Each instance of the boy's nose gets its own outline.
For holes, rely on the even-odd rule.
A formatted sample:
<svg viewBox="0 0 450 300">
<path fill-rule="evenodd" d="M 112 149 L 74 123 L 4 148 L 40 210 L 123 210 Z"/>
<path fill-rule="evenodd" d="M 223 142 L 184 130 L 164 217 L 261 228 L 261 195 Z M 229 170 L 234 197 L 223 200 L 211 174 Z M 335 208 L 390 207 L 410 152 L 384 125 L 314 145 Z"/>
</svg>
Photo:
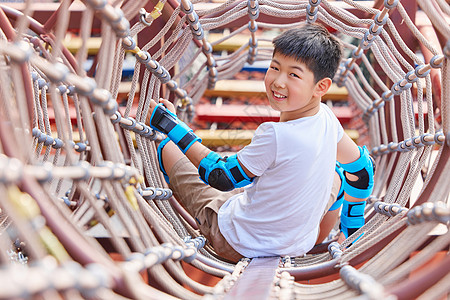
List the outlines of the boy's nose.
<svg viewBox="0 0 450 300">
<path fill-rule="evenodd" d="M 283 78 L 281 77 L 283 76 L 278 76 L 274 81 L 274 83 L 275 87 L 282 88 L 286 87 L 285 86 L 285 82 Z"/>
</svg>

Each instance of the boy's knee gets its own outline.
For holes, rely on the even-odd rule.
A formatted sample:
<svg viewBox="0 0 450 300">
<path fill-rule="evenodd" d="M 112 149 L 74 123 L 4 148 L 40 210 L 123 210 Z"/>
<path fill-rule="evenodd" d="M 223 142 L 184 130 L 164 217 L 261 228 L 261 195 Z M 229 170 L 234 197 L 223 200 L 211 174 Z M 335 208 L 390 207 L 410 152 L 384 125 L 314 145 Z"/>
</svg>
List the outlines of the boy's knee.
<svg viewBox="0 0 450 300">
<path fill-rule="evenodd" d="M 217 254 L 218 255 L 223 258 L 234 263 L 237 263 L 243 256 L 240 254 L 233 248 L 229 244 L 220 232 L 219 233 L 212 237 L 212 243 L 211 243 L 214 249 Z"/>
</svg>

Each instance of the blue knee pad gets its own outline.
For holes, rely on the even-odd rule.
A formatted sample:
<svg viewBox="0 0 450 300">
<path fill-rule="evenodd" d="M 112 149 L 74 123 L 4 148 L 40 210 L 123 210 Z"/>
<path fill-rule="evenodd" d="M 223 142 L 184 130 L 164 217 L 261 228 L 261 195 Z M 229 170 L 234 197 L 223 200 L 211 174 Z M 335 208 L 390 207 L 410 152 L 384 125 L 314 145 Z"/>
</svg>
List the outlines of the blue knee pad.
<svg viewBox="0 0 450 300">
<path fill-rule="evenodd" d="M 340 188 L 338 192 L 338 194 L 336 200 L 333 204 L 329 209 L 329 211 L 333 211 L 338 209 L 341 207 L 344 200 L 344 180 L 345 180 L 343 172 L 344 170 L 340 166 L 339 162 L 336 162 L 335 170 L 338 175 L 339 175 L 341 182 Z"/>
<path fill-rule="evenodd" d="M 355 232 L 365 224 L 364 211 L 365 211 L 366 201 L 356 202 L 351 202 L 344 199 L 343 204 L 341 215 L 341 225 L 340 223 L 341 230 L 346 238 Z M 361 234 L 355 241 L 363 235 Z"/>
<path fill-rule="evenodd" d="M 171 138 L 167 137 L 158 145 L 157 152 L 159 167 L 167 184 L 170 184 L 169 177 L 164 168 L 162 160 L 162 151 L 164 147 L 170 140 L 170 139 Z"/>
</svg>

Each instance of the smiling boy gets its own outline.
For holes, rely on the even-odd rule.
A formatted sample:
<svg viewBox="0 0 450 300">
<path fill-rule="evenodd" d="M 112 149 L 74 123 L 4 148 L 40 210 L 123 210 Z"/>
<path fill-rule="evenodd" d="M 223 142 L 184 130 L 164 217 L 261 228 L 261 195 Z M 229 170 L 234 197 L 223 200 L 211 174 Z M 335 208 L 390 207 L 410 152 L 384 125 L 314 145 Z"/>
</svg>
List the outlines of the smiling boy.
<svg viewBox="0 0 450 300">
<path fill-rule="evenodd" d="M 150 125 L 155 129 L 169 135 L 158 147 L 160 167 L 170 184 L 175 196 L 195 218 L 202 232 L 220 256 L 234 262 L 243 257 L 280 256 L 300 256 L 306 253 L 314 246 L 319 235 L 319 224 L 336 198 L 341 182 L 334 172 L 337 159 L 346 172 L 342 182 L 346 192 L 343 208 L 343 226 L 346 236 L 364 224 L 364 199 L 371 193 L 373 172 L 367 149 L 358 147 L 348 136 L 330 109 L 320 101 L 330 87 L 341 58 L 340 43 L 321 25 L 305 24 L 299 28 L 286 31 L 274 39 L 273 57 L 264 81 L 269 102 L 272 108 L 280 112 L 280 122 L 267 122 L 260 125 L 256 131 L 251 143 L 236 154 L 229 157 L 223 157 L 202 145 L 200 140 L 189 127 L 176 118 L 174 106 L 167 100 L 161 99 L 159 105 L 152 100 Z"/>
</svg>

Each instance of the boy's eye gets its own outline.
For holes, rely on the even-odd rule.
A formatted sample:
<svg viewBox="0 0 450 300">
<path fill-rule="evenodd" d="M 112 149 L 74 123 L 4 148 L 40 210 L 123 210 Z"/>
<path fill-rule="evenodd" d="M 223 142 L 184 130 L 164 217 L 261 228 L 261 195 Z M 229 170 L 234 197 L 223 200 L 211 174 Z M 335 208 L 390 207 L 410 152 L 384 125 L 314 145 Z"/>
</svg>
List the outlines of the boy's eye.
<svg viewBox="0 0 450 300">
<path fill-rule="evenodd" d="M 279 67 L 274 66 L 270 66 L 270 68 L 276 71 L 280 70 L 277 68 Z"/>
<path fill-rule="evenodd" d="M 300 78 L 297 74 L 293 73 L 289 74 L 293 77 L 298 78 Z"/>
</svg>

